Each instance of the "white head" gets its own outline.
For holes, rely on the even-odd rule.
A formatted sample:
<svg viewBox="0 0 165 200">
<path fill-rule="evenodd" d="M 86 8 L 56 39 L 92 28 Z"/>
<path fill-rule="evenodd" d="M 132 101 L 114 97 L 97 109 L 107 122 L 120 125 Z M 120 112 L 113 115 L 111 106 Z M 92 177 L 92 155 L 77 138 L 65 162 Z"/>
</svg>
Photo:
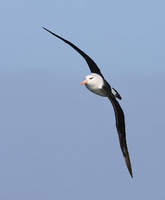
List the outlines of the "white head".
<svg viewBox="0 0 165 200">
<path fill-rule="evenodd" d="M 95 73 L 91 73 L 91 74 L 86 76 L 84 81 L 81 82 L 81 85 L 84 84 L 87 86 L 101 88 L 103 84 L 103 78 L 99 75 Z"/>
</svg>

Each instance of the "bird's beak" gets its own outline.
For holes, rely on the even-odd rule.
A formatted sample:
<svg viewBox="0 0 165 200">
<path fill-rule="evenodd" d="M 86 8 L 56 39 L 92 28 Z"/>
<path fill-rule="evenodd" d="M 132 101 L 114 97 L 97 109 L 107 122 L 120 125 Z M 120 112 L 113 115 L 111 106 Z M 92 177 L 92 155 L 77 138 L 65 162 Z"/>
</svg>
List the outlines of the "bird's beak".
<svg viewBox="0 0 165 200">
<path fill-rule="evenodd" d="M 80 83 L 82 85 L 87 83 L 87 78 L 85 78 L 85 80 Z"/>
</svg>

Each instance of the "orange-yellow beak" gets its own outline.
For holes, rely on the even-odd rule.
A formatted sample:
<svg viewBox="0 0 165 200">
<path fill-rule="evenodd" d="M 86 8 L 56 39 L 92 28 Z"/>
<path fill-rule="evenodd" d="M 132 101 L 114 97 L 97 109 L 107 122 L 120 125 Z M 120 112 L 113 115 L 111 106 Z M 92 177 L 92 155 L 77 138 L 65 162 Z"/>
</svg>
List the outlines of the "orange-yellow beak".
<svg viewBox="0 0 165 200">
<path fill-rule="evenodd" d="M 85 78 L 85 80 L 80 83 L 82 85 L 87 83 L 87 78 Z"/>
</svg>

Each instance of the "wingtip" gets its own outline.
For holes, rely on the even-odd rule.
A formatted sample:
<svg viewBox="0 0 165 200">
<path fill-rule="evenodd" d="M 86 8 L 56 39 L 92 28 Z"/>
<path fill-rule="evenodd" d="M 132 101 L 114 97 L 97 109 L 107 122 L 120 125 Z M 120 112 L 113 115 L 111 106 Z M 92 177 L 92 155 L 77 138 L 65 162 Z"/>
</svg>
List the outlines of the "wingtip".
<svg viewBox="0 0 165 200">
<path fill-rule="evenodd" d="M 133 178 L 133 176 L 132 169 L 127 168 L 129 169 L 128 170 L 132 178 Z"/>
<path fill-rule="evenodd" d="M 131 176 L 133 179 L 133 176 L 131 164 L 129 156 L 129 155 L 128 153 L 126 157 L 124 157 L 124 158 L 126 165 Z"/>
<path fill-rule="evenodd" d="M 131 170 L 130 174 L 133 180 L 133 175 Z"/>
<path fill-rule="evenodd" d="M 127 165 L 128 169 L 129 172 L 132 178 L 133 178 L 133 175 L 131 165 Z"/>
<path fill-rule="evenodd" d="M 48 30 L 46 28 L 42 26 L 43 29 L 46 30 Z"/>
<path fill-rule="evenodd" d="M 56 36 L 58 36 L 46 28 L 44 27 L 42 27 L 43 29 L 52 34 Z"/>
</svg>

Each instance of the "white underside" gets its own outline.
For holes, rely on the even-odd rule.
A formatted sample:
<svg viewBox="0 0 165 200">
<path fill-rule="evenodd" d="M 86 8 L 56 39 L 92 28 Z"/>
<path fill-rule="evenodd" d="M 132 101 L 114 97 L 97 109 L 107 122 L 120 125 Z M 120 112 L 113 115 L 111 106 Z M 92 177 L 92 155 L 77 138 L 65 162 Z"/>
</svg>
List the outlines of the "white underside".
<svg viewBox="0 0 165 200">
<path fill-rule="evenodd" d="M 90 87 L 90 85 L 85 84 L 86 87 L 92 92 L 98 95 L 103 96 L 105 97 L 106 95 L 105 94 L 101 89 L 101 88 Z"/>
<path fill-rule="evenodd" d="M 115 96 L 117 95 L 116 91 L 111 87 L 112 94 Z"/>
</svg>

